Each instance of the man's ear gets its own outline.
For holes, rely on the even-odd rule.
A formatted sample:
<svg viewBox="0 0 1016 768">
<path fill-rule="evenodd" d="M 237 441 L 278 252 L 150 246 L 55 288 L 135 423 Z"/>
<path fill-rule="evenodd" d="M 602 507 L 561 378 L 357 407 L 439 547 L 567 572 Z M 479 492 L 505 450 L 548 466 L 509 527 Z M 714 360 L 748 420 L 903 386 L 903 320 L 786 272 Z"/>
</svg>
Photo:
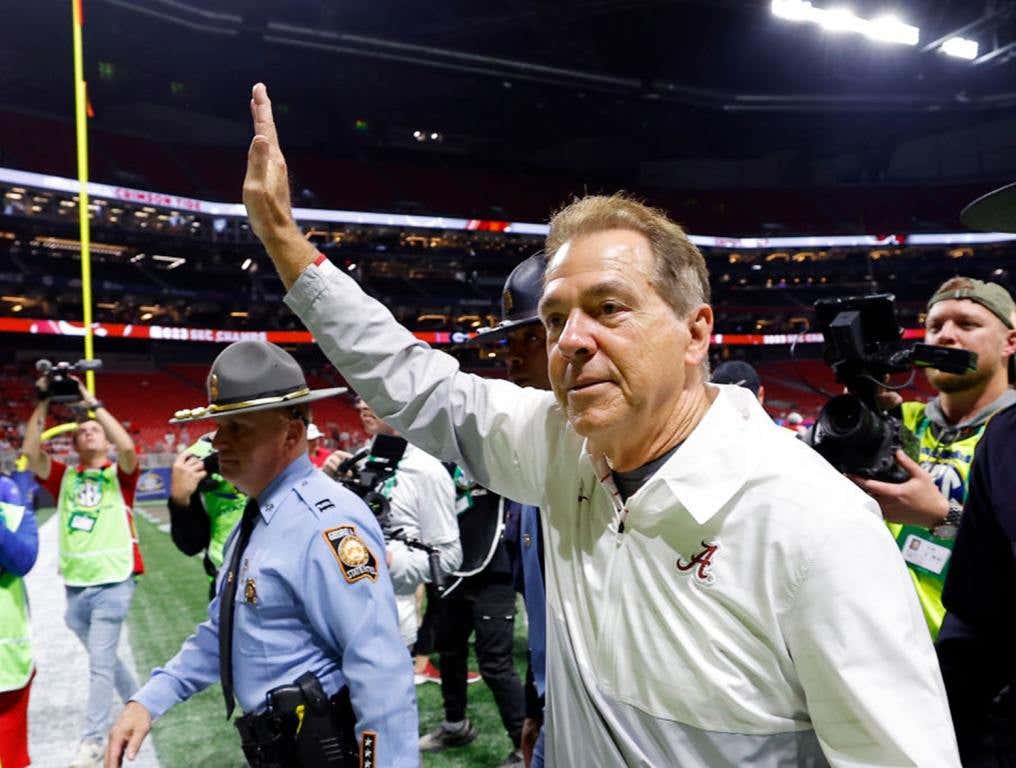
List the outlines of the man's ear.
<svg viewBox="0 0 1016 768">
<path fill-rule="evenodd" d="M 685 354 L 685 363 L 693 366 L 700 365 L 707 357 L 712 334 L 714 317 L 712 307 L 707 304 L 701 304 L 687 315 L 687 324 L 690 334 L 690 342 Z"/>
<path fill-rule="evenodd" d="M 292 418 L 288 420 L 286 434 L 286 442 L 287 446 L 295 446 L 306 434 L 306 426 L 303 421 L 299 419 Z"/>
<path fill-rule="evenodd" d="M 1006 331 L 1005 342 L 1003 346 L 1003 354 L 1010 354 L 1008 355 L 1016 354 L 1016 329 L 1007 329 Z"/>
</svg>

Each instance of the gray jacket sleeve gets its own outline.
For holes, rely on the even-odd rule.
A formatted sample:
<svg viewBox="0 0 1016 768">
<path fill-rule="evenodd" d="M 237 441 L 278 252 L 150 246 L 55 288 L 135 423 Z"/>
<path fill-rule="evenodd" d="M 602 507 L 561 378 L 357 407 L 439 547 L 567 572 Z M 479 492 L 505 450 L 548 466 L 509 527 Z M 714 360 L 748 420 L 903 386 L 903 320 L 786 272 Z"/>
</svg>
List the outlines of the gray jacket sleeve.
<svg viewBox="0 0 1016 768">
<path fill-rule="evenodd" d="M 508 382 L 462 373 L 454 357 L 430 348 L 397 322 L 385 306 L 365 294 L 353 279 L 327 261 L 304 270 L 284 301 L 299 316 L 331 362 L 378 415 L 426 453 L 461 464 L 481 485 L 521 502 L 538 505 L 542 501 L 550 437 L 564 428 L 564 419 L 551 393 L 516 386 Z"/>
</svg>

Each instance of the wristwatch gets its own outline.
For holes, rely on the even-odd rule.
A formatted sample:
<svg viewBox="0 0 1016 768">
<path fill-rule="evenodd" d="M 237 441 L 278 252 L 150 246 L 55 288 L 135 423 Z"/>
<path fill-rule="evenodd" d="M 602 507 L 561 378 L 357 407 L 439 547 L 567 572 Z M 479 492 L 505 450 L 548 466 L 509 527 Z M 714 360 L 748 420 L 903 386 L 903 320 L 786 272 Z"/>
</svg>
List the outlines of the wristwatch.
<svg viewBox="0 0 1016 768">
<path fill-rule="evenodd" d="M 937 537 L 942 539 L 951 540 L 955 538 L 958 532 L 959 523 L 963 510 L 962 506 L 953 500 L 949 500 L 949 509 L 944 521 L 931 529 L 932 534 Z"/>
</svg>

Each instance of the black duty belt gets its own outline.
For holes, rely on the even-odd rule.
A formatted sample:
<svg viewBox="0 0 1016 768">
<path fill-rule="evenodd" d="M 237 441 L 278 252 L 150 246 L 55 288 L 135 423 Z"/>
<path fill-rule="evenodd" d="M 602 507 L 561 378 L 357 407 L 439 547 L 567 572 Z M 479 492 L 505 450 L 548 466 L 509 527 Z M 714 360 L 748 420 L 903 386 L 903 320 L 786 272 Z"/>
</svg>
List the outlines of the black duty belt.
<svg viewBox="0 0 1016 768">
<path fill-rule="evenodd" d="M 355 733 L 355 717 L 351 704 L 348 688 L 344 688 L 330 698 L 326 696 L 317 677 L 307 672 L 293 684 L 273 689 L 266 694 L 267 709 L 259 714 L 248 714 L 235 720 L 244 753 L 251 768 L 354 768 L 359 766 L 359 756 Z"/>
</svg>

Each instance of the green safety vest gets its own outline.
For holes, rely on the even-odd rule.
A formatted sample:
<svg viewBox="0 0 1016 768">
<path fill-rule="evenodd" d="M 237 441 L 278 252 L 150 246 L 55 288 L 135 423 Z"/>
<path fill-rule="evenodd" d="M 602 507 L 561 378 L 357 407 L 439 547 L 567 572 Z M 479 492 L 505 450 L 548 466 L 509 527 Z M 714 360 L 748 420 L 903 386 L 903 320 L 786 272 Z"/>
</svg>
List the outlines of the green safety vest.
<svg viewBox="0 0 1016 768">
<path fill-rule="evenodd" d="M 201 498 L 210 523 L 210 539 L 207 548 L 208 559 L 216 569 L 220 569 L 224 558 L 224 548 L 230 534 L 241 519 L 248 498 L 220 474 L 214 473 L 209 476 L 214 486 L 202 491 Z M 203 460 L 214 451 L 210 441 L 202 437 L 185 450 Z"/>
<path fill-rule="evenodd" d="M 60 569 L 67 586 L 82 587 L 117 583 L 129 578 L 134 570 L 134 547 L 136 539 L 121 491 L 115 463 L 102 468 L 81 469 L 69 467 L 65 470 L 60 487 L 58 502 L 60 533 L 59 541 Z"/>
<path fill-rule="evenodd" d="M 27 593 L 23 578 L 0 568 L 0 692 L 20 690 L 28 683 L 33 670 Z M 0 502 L 0 524 L 15 532 L 24 516 L 24 507 Z"/>
<path fill-rule="evenodd" d="M 903 427 L 913 434 L 918 444 L 919 452 L 918 463 L 931 474 L 939 489 L 952 506 L 964 505 L 968 492 L 968 478 L 976 447 L 985 429 L 987 422 L 971 429 L 958 440 L 950 443 L 940 443 L 933 434 L 932 423 L 925 415 L 925 403 L 907 402 L 902 405 Z M 928 529 L 918 526 L 887 523 L 907 563 L 925 619 L 933 638 L 937 638 L 946 611 L 942 603 L 942 592 L 955 539 L 943 539 L 933 535 Z"/>
</svg>

